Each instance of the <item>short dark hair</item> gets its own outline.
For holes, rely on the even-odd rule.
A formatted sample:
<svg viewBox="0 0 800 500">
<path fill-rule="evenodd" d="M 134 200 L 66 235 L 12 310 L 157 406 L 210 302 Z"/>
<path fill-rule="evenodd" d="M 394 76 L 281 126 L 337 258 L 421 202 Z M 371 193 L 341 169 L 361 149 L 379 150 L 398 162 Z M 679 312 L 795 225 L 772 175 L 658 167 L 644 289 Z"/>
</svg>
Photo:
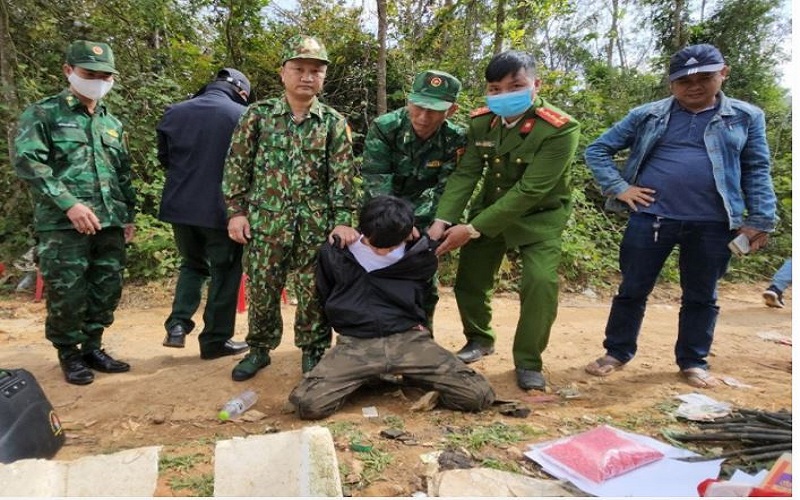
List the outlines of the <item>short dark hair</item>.
<svg viewBox="0 0 800 500">
<path fill-rule="evenodd" d="M 389 248 L 397 246 L 407 239 L 414 226 L 414 208 L 408 201 L 397 197 L 386 195 L 380 195 L 372 198 L 363 205 L 359 218 L 359 231 L 368 238 L 370 245 L 379 248 Z"/>
<path fill-rule="evenodd" d="M 506 76 L 510 74 L 516 74 L 522 67 L 530 74 L 535 75 L 535 62 L 532 55 L 525 52 L 510 50 L 495 55 L 490 61 L 485 70 L 485 78 L 487 82 L 497 82 L 501 80 Z"/>
</svg>

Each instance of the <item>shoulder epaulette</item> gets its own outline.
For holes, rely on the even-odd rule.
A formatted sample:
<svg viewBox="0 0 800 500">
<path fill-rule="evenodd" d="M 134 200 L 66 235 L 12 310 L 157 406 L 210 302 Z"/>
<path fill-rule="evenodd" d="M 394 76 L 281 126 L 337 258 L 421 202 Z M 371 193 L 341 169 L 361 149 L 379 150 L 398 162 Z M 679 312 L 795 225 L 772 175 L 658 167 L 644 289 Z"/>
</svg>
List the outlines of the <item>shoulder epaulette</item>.
<svg viewBox="0 0 800 500">
<path fill-rule="evenodd" d="M 470 117 L 473 118 L 480 116 L 485 115 L 491 112 L 489 108 L 485 106 L 472 110 L 470 113 Z"/>
<path fill-rule="evenodd" d="M 544 107 L 538 107 L 535 111 L 536 115 L 537 115 L 543 119 L 548 123 L 553 126 L 557 128 L 561 127 L 570 121 L 570 117 L 566 115 L 560 113 L 552 109 Z"/>
</svg>

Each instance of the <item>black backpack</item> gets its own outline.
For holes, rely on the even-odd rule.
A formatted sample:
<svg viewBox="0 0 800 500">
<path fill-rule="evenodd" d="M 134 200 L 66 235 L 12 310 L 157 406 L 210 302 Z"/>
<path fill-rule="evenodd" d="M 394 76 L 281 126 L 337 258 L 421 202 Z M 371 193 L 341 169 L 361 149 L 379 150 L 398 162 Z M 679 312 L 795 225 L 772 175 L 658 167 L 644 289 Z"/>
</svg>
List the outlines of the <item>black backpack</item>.
<svg viewBox="0 0 800 500">
<path fill-rule="evenodd" d="M 52 406 L 46 397 L 40 386 L 31 373 L 23 369 L 0 369 L 0 463 L 8 463 L 27 458 L 52 458 L 63 444 L 65 439 L 61 423 Z"/>
</svg>

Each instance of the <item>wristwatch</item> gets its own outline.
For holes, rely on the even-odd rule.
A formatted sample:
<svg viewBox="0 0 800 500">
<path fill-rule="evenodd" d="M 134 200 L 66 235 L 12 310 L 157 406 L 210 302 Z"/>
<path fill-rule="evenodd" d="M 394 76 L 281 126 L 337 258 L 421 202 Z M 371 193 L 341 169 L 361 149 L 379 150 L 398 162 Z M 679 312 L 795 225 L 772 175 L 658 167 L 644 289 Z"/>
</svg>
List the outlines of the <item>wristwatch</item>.
<svg viewBox="0 0 800 500">
<path fill-rule="evenodd" d="M 481 234 L 477 229 L 476 230 L 472 224 L 466 224 L 465 226 L 467 229 L 471 240 L 472 239 L 480 238 Z"/>
</svg>

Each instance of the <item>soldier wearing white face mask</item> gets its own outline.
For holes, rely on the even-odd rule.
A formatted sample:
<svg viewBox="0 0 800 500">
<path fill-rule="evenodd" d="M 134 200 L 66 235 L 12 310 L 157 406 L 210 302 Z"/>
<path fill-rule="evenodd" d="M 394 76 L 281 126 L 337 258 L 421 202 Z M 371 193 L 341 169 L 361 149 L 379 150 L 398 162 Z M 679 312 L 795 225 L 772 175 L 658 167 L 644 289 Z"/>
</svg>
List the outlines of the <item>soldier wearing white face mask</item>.
<svg viewBox="0 0 800 500">
<path fill-rule="evenodd" d="M 29 184 L 35 204 L 34 221 L 38 241 L 37 250 L 40 269 L 44 278 L 47 302 L 46 338 L 55 346 L 67 382 L 79 385 L 90 384 L 94 378 L 93 370 L 106 373 L 126 372 L 131 368 L 127 363 L 114 359 L 102 349 L 102 336 L 105 328 L 111 325 L 120 298 L 125 260 L 125 243 L 133 238 L 135 194 L 131 182 L 131 167 L 126 138 L 121 124 L 100 101 L 113 86 L 116 71 L 112 49 L 105 43 L 78 40 L 69 45 L 63 70 L 70 87 L 57 94 L 30 105 L 20 117 L 13 164 L 17 175 Z"/>
</svg>

